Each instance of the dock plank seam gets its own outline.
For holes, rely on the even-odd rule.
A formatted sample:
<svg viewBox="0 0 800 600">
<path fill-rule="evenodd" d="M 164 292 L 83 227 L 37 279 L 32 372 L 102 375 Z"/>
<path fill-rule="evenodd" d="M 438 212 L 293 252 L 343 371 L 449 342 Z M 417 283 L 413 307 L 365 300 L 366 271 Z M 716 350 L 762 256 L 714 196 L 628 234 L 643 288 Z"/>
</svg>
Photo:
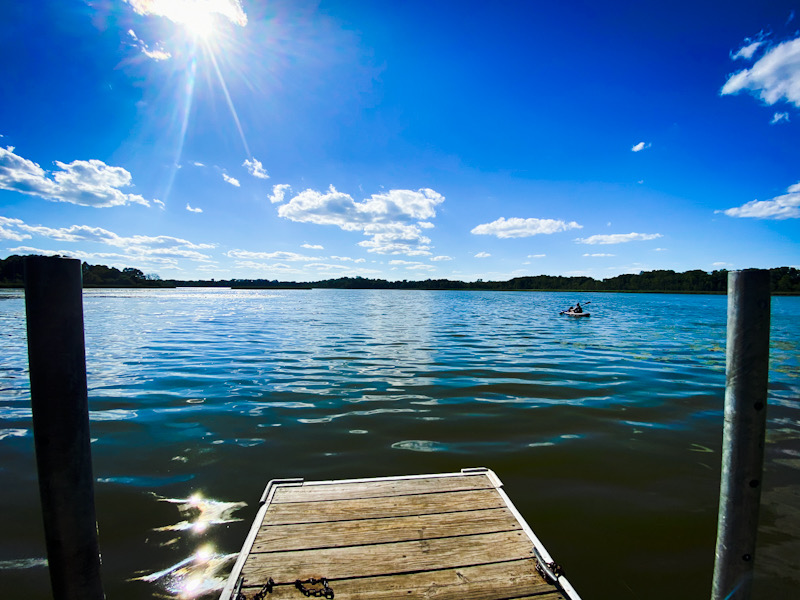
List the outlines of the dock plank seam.
<svg viewBox="0 0 800 600">
<path fill-rule="evenodd" d="M 484 487 L 473 487 L 455 490 L 438 490 L 397 494 L 388 494 L 360 496 L 351 496 L 339 498 L 314 498 L 285 500 L 277 499 L 272 499 L 272 504 L 277 505 L 304 504 L 358 500 L 371 500 L 391 498 L 404 498 L 416 496 L 430 496 L 438 494 L 452 494 L 470 492 L 491 491 L 497 489 L 490 486 Z"/>
<path fill-rule="evenodd" d="M 394 541 L 393 542 L 381 541 L 356 544 L 343 544 L 316 546 L 312 546 L 290 550 L 255 550 L 251 551 L 251 555 L 257 555 L 278 554 L 288 552 L 312 551 L 328 549 L 338 549 L 377 546 L 384 545 L 390 543 L 401 543 L 405 542 L 422 541 L 415 539 L 410 540 Z M 422 538 L 426 541 L 449 539 L 454 539 L 486 534 L 520 532 L 521 528 L 517 527 L 515 528 L 495 529 L 491 531 L 478 534 L 456 534 L 428 537 Z"/>
<path fill-rule="evenodd" d="M 427 573 L 445 572 L 451 570 L 464 569 L 476 567 L 483 567 L 529 561 L 533 564 L 531 557 L 518 557 L 513 558 L 494 560 L 487 562 L 477 562 L 446 566 L 421 569 L 415 569 L 395 571 L 385 573 L 364 575 L 355 575 L 339 578 L 326 576 L 326 579 L 331 582 L 341 582 L 346 581 L 365 580 L 380 577 L 412 576 Z M 295 579 L 284 581 L 276 581 L 276 585 L 281 585 L 294 584 Z M 557 587 L 547 582 L 540 578 L 544 585 L 547 585 L 554 589 Z"/>
<path fill-rule="evenodd" d="M 494 507 L 487 508 L 485 507 L 473 509 L 431 512 L 409 513 L 393 517 L 371 517 L 340 519 L 335 519 L 324 521 L 296 521 L 279 523 L 263 524 L 261 528 L 290 525 L 317 524 L 321 526 L 327 523 L 341 523 L 363 521 L 375 521 L 383 519 L 426 516 L 433 515 L 454 514 L 464 512 L 479 512 L 485 510 L 492 510 L 506 507 L 501 503 Z"/>
</svg>

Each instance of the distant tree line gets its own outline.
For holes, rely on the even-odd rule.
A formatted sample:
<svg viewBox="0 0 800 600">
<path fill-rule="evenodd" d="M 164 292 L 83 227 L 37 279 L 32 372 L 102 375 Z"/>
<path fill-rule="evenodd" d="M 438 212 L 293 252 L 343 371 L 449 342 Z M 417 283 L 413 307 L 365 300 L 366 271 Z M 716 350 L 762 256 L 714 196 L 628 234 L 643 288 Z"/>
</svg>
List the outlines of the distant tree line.
<svg viewBox="0 0 800 600">
<path fill-rule="evenodd" d="M 175 287 L 169 281 L 162 281 L 158 275 L 152 274 L 146 275 L 141 270 L 129 267 L 121 270 L 103 265 L 93 265 L 83 262 L 82 266 L 83 286 L 89 287 Z M 22 287 L 24 283 L 24 256 L 12 255 L 5 259 L 0 259 L 0 287 Z"/>
<path fill-rule="evenodd" d="M 629 292 L 726 293 L 728 272 L 722 269 L 709 272 L 693 270 L 680 273 L 670 270 L 659 270 L 620 275 L 600 281 L 590 277 L 570 277 L 545 275 L 518 277 L 505 281 L 486 281 L 466 282 L 444 279 L 410 280 L 392 281 L 359 277 L 344 277 L 313 282 L 283 282 L 276 280 L 254 279 L 202 280 L 187 281 L 171 279 L 163 280 L 157 275 L 149 275 L 136 268 L 119 269 L 102 265 L 90 265 L 84 262 L 82 266 L 84 287 L 228 287 L 240 289 L 301 289 L 322 288 L 345 289 L 420 289 L 429 290 L 568 291 L 599 292 L 604 291 Z M 800 294 L 800 270 L 792 267 L 770 268 L 772 292 L 776 294 Z M 20 287 L 24 285 L 23 256 L 13 255 L 0 260 L 0 287 Z"/>
</svg>

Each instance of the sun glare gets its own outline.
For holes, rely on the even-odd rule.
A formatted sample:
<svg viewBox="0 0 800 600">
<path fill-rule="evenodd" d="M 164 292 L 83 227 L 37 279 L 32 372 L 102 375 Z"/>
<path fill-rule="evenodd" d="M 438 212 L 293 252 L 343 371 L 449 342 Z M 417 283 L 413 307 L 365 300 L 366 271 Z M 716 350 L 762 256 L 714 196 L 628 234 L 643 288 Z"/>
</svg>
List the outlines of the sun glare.
<svg viewBox="0 0 800 600">
<path fill-rule="evenodd" d="M 211 37 L 214 32 L 214 17 L 212 12 L 191 12 L 187 11 L 187 14 L 183 15 L 180 21 L 195 38 L 199 38 L 206 39 Z"/>
<path fill-rule="evenodd" d="M 165 17 L 178 24 L 182 25 L 194 38 L 209 38 L 215 34 L 218 16 L 227 19 L 236 25 L 244 27 L 247 23 L 247 17 L 242 8 L 240 0 L 129 0 L 137 13 L 146 15 L 151 14 Z"/>
</svg>

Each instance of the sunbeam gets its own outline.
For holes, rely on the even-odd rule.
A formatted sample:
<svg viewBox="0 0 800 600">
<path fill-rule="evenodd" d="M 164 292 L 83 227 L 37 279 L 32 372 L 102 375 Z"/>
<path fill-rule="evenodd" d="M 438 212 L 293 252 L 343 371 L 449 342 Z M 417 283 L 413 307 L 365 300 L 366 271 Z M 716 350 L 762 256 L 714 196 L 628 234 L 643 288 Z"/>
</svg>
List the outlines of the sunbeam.
<svg viewBox="0 0 800 600">
<path fill-rule="evenodd" d="M 192 105 L 193 101 L 197 67 L 196 58 L 192 58 L 185 80 L 183 88 L 183 99 L 180 108 L 176 108 L 173 120 L 180 119 L 180 131 L 178 135 L 175 154 L 175 159 L 171 168 L 168 180 L 162 197 L 168 202 L 177 172 L 181 163 Z"/>
<path fill-rule="evenodd" d="M 225 81 L 217 62 L 215 54 L 206 46 L 208 50 L 208 56 L 210 57 L 228 105 L 235 123 L 248 158 L 252 155 L 247 142 L 237 113 L 230 95 Z"/>
</svg>

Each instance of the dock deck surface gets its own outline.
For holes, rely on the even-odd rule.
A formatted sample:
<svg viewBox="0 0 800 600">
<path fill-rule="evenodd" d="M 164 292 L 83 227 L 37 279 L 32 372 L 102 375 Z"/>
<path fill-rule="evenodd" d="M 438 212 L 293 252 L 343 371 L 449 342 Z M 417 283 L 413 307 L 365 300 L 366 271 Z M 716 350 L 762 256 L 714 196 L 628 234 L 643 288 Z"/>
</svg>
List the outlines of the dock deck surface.
<svg viewBox="0 0 800 600">
<path fill-rule="evenodd" d="M 305 482 L 298 480 L 275 480 L 266 487 L 261 508 L 220 599 L 253 598 L 271 578 L 276 584 L 265 597 L 277 600 L 303 597 L 295 581 L 326 578 L 337 599 L 407 599 L 472 600 L 529 599 L 533 600 L 580 599 L 565 577 L 558 577 L 558 586 L 547 581 L 537 569 L 537 560 L 546 565 L 553 560 L 510 502 L 494 472 L 484 469 L 467 469 L 459 473 L 360 480 Z M 320 585 L 305 584 L 308 589 L 325 591 Z"/>
</svg>

